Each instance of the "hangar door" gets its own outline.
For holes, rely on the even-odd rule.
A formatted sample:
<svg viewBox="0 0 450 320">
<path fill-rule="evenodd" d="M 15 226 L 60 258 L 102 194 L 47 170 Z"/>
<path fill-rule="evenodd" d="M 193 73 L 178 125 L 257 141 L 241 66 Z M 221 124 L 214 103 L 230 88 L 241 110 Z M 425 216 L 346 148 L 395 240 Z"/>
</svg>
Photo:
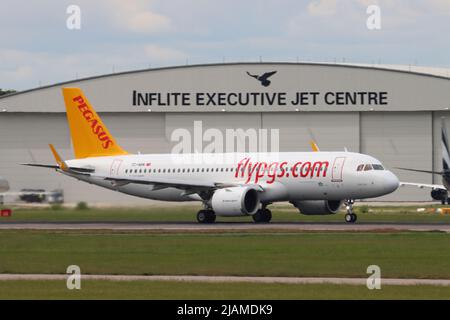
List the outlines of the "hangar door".
<svg viewBox="0 0 450 320">
<path fill-rule="evenodd" d="M 390 170 L 394 172 L 401 181 L 407 182 L 432 183 L 432 175 L 423 173 L 404 171 L 394 168 L 399 167 L 415 168 L 426 170 L 432 170 L 432 123 L 431 112 L 363 112 L 361 115 L 361 152 L 371 155 L 381 161 Z M 376 200 L 411 201 L 424 201 L 431 200 L 428 189 L 420 189 L 413 187 L 401 187 L 393 194 L 380 198 Z"/>
<path fill-rule="evenodd" d="M 302 112 L 286 113 L 264 113 L 262 119 L 262 127 L 267 128 L 278 129 L 280 138 L 280 151 L 311 151 L 309 140 L 315 140 L 319 146 L 321 151 L 343 151 L 345 147 L 350 151 L 358 152 L 359 148 L 359 113 L 355 112 Z"/>
</svg>

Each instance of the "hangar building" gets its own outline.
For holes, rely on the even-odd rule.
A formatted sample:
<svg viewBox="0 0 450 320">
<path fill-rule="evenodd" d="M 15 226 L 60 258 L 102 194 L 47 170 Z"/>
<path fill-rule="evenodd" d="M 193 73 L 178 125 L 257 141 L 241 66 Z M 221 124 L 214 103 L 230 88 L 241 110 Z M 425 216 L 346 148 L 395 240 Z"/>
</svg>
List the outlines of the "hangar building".
<svg viewBox="0 0 450 320">
<path fill-rule="evenodd" d="M 180 141 L 173 141 L 173 130 L 183 128 L 194 134 L 194 121 L 201 121 L 202 132 L 212 127 L 225 133 L 225 129 L 278 129 L 279 151 L 308 151 L 310 139 L 316 140 L 322 150 L 348 150 L 373 155 L 396 173 L 402 182 L 441 183 L 439 177 L 426 174 L 401 171 L 394 167 L 408 167 L 429 170 L 441 170 L 440 121 L 444 115 L 450 123 L 450 80 L 447 70 L 412 69 L 409 67 L 314 63 L 228 63 L 158 68 L 110 74 L 65 82 L 15 93 L 0 98 L 0 175 L 8 179 L 12 190 L 19 190 L 23 188 L 63 189 L 66 202 L 82 201 L 103 203 L 144 204 L 149 201 L 92 186 L 44 169 L 19 166 L 23 162 L 54 163 L 47 144 L 52 142 L 64 158 L 73 158 L 61 87 L 81 87 L 121 146 L 130 152 L 153 153 L 170 153 Z M 396 193 L 378 199 L 388 201 L 431 201 L 429 191 L 402 186 Z"/>
</svg>

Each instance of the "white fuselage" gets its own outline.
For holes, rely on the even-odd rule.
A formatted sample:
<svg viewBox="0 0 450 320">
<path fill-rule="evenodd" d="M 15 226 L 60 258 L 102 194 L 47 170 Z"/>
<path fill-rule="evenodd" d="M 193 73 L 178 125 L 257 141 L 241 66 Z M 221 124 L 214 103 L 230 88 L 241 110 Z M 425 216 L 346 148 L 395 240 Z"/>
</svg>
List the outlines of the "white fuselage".
<svg viewBox="0 0 450 320">
<path fill-rule="evenodd" d="M 68 175 L 103 187 L 139 197 L 168 201 L 201 201 L 199 194 L 172 187 L 156 188 L 150 184 L 126 183 L 115 183 L 104 178 L 129 179 L 147 181 L 190 182 L 210 184 L 238 184 L 257 185 L 262 187 L 261 202 L 269 203 L 279 201 L 312 200 L 334 200 L 371 198 L 388 194 L 396 190 L 399 184 L 397 177 L 391 172 L 383 168 L 378 160 L 368 155 L 348 152 L 279 152 L 281 153 L 217 154 L 200 154 L 184 155 L 162 154 L 130 155 L 98 157 L 66 161 L 69 167 L 86 168 L 94 169 L 95 173 L 91 176 L 62 172 Z"/>
</svg>

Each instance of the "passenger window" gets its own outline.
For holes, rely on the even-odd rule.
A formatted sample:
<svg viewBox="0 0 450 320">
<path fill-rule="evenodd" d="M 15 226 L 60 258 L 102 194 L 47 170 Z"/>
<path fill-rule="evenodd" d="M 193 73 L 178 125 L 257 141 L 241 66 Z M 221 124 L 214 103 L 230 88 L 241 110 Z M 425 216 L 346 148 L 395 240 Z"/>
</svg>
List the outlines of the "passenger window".
<svg viewBox="0 0 450 320">
<path fill-rule="evenodd" d="M 367 171 L 372 170 L 372 165 L 370 164 L 366 164 L 364 167 L 364 171 Z"/>
</svg>

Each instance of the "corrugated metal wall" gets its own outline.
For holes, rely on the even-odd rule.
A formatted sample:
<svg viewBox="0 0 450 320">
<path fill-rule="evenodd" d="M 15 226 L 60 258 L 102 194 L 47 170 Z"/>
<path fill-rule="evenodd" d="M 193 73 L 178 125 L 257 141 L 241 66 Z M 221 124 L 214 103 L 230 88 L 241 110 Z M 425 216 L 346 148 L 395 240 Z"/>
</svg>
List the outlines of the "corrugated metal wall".
<svg viewBox="0 0 450 320">
<path fill-rule="evenodd" d="M 394 112 L 388 113 L 376 112 L 372 113 L 361 113 L 361 152 L 369 154 L 375 157 L 381 161 L 399 177 L 400 181 L 426 183 L 432 183 L 432 177 L 430 174 L 405 171 L 395 169 L 395 167 L 404 167 L 431 170 L 433 153 L 432 146 L 432 119 L 431 112 Z M 419 201 L 430 200 L 429 189 L 420 189 L 413 187 L 402 187 L 394 193 L 382 198 L 384 200 L 415 200 Z"/>
</svg>

